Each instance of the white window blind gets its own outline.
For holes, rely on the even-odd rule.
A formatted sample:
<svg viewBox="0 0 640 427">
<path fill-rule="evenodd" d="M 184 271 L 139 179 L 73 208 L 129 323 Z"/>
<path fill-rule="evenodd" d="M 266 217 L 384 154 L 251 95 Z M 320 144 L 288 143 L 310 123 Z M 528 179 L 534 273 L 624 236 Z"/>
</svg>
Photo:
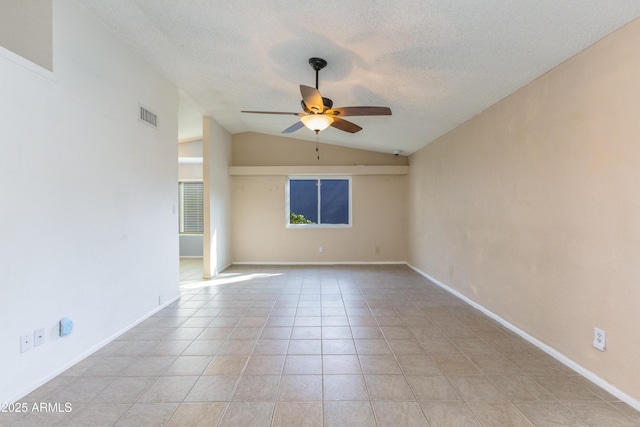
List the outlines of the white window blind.
<svg viewBox="0 0 640 427">
<path fill-rule="evenodd" d="M 203 224 L 204 215 L 203 212 L 203 182 L 179 182 L 179 234 L 203 234 L 204 229 Z"/>
</svg>

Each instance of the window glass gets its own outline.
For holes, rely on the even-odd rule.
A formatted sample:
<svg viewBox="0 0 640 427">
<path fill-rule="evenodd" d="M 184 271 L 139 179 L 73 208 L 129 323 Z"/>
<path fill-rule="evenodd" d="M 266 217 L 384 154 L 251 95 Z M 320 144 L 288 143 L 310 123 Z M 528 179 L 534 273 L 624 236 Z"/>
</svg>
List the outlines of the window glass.
<svg viewBox="0 0 640 427">
<path fill-rule="evenodd" d="M 350 225 L 350 178 L 299 178 L 291 177 L 288 179 L 287 210 L 289 218 L 289 224 L 308 226 L 317 226 L 330 225 L 339 226 Z"/>
</svg>

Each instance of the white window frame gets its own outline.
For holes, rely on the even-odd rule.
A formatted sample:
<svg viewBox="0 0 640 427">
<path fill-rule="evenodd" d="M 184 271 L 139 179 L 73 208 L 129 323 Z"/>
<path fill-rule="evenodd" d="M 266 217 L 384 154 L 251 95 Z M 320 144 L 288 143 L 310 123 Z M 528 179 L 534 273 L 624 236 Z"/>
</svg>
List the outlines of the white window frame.
<svg viewBox="0 0 640 427">
<path fill-rule="evenodd" d="M 291 176 L 287 176 L 285 186 L 285 227 L 290 229 L 337 228 L 352 228 L 353 224 L 353 206 L 352 199 L 353 185 L 351 176 L 317 175 L 293 175 Z M 348 205 L 349 209 L 348 224 L 290 224 L 290 180 L 348 180 Z M 320 209 L 320 191 L 318 191 L 318 209 Z"/>
</svg>

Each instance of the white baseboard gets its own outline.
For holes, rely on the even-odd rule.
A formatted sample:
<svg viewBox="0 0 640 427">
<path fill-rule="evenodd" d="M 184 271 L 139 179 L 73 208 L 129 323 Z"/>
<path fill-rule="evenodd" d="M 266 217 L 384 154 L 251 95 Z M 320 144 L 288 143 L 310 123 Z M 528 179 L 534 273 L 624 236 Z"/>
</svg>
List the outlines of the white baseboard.
<svg viewBox="0 0 640 427">
<path fill-rule="evenodd" d="M 408 264 L 409 267 L 435 284 L 483 313 L 526 340 L 574 371 L 586 378 L 622 401 L 628 404 L 637 410 L 640 410 L 640 402 L 617 388 L 552 347 L 544 343 L 520 329 L 484 307 L 426 273 L 412 265 Z"/>
<path fill-rule="evenodd" d="M 271 265 L 275 266 L 280 265 L 343 265 L 407 265 L 407 261 L 388 261 L 366 262 L 362 261 L 344 262 L 337 262 L 339 261 L 331 262 L 332 261 L 326 262 L 257 262 L 233 262 L 232 265 Z"/>
<path fill-rule="evenodd" d="M 49 374 L 27 388 L 19 392 L 8 400 L 10 402 L 17 402 L 24 397 L 73 366 L 91 355 L 116 339 L 120 336 L 174 302 L 180 299 L 179 295 L 159 305 L 159 306 L 116 333 L 87 350 Z"/>
</svg>

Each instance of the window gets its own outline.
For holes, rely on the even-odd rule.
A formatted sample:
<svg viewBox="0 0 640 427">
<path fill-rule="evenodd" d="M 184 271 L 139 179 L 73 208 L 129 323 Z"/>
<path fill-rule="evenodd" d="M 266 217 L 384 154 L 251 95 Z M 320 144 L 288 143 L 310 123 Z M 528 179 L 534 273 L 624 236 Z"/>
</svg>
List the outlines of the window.
<svg viewBox="0 0 640 427">
<path fill-rule="evenodd" d="M 288 227 L 346 227 L 351 226 L 351 179 L 347 177 L 289 177 L 287 181 L 287 199 L 286 214 Z"/>
<path fill-rule="evenodd" d="M 203 182 L 179 182 L 179 234 L 203 234 L 204 230 L 203 221 L 204 217 L 203 208 Z"/>
</svg>

